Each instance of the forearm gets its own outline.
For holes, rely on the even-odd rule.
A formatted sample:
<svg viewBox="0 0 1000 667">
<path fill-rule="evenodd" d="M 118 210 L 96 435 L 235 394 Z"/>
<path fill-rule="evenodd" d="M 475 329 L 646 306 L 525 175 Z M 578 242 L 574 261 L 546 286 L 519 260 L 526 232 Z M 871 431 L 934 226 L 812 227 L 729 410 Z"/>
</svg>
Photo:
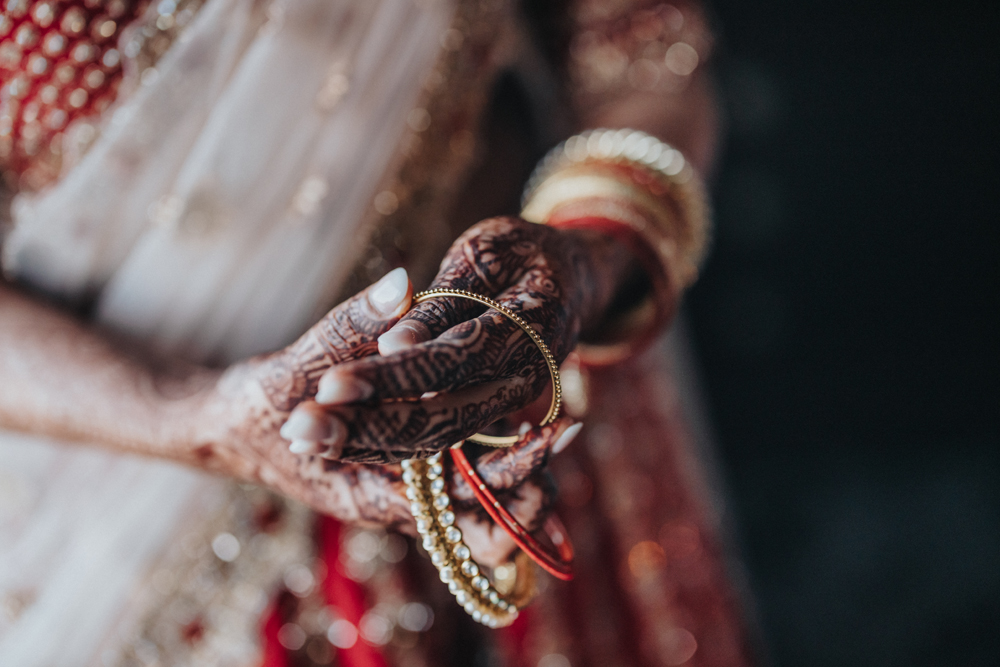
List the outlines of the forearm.
<svg viewBox="0 0 1000 667">
<path fill-rule="evenodd" d="M 6 285 L 0 284 L 0 427 L 104 446 L 194 464 L 197 420 L 191 419 L 216 382 L 217 372 L 191 367 L 155 369 L 122 351 L 122 347 L 72 317 L 40 304 Z"/>
<path fill-rule="evenodd" d="M 288 453 L 276 435 L 288 412 L 273 405 L 260 379 L 281 360 L 264 357 L 235 366 L 224 372 L 186 365 L 161 366 L 123 352 L 121 346 L 87 325 L 0 284 L 0 428 L 54 437 L 168 460 L 252 482 L 262 483 L 345 520 L 398 525 L 407 517 L 405 499 L 393 504 L 388 500 L 402 495 L 390 493 L 399 480 L 357 466 L 327 465 L 321 460 L 304 460 Z"/>
</svg>

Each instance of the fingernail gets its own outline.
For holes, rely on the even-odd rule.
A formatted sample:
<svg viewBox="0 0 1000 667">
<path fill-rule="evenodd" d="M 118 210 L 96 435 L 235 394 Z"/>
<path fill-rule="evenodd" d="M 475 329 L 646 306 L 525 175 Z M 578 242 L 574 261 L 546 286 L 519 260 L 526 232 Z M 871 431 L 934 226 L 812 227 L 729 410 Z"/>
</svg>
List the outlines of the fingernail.
<svg viewBox="0 0 1000 667">
<path fill-rule="evenodd" d="M 407 272 L 404 268 L 400 267 L 389 272 L 374 285 L 368 292 L 368 298 L 373 307 L 381 313 L 388 316 L 395 314 L 402 303 L 407 293 L 409 284 Z"/>
<path fill-rule="evenodd" d="M 298 454 L 314 454 L 318 453 L 321 447 L 317 442 L 311 440 L 299 439 L 293 439 L 289 445 L 288 448 L 291 453 Z"/>
<path fill-rule="evenodd" d="M 524 421 L 520 426 L 518 431 L 518 435 L 521 436 L 525 435 L 529 431 L 531 430 L 531 425 L 528 421 Z"/>
<path fill-rule="evenodd" d="M 320 442 L 328 448 L 323 456 L 329 456 L 332 450 L 335 456 L 339 456 L 347 437 L 348 433 L 345 423 L 339 418 L 334 416 L 330 416 L 330 434 Z"/>
<path fill-rule="evenodd" d="M 318 403 L 325 404 L 344 404 L 366 399 L 373 393 L 372 385 L 361 379 L 341 372 L 337 369 L 330 369 L 321 376 L 315 398 Z"/>
<path fill-rule="evenodd" d="M 583 423 L 577 423 L 567 428 L 554 444 L 552 448 L 552 454 L 558 454 L 568 446 L 578 434 L 583 427 Z"/>
<path fill-rule="evenodd" d="M 314 415 L 303 410 L 294 410 L 280 430 L 280 436 L 287 440 L 309 440 L 318 441 L 330 437 L 331 430 L 329 420 L 321 420 Z"/>
<path fill-rule="evenodd" d="M 406 349 L 417 343 L 416 332 L 412 329 L 405 325 L 398 325 L 388 331 L 378 338 L 378 343 L 379 353 L 384 356 Z"/>
<path fill-rule="evenodd" d="M 342 442 L 327 446 L 325 450 L 321 454 L 322 457 L 328 459 L 339 459 L 342 453 L 343 447 L 343 443 Z"/>
</svg>

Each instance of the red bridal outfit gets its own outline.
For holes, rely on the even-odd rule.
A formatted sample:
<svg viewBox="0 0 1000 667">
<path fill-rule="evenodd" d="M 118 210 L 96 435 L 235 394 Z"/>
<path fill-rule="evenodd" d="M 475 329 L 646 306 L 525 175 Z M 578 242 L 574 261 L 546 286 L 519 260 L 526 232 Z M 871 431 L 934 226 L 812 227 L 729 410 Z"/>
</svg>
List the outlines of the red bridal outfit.
<svg viewBox="0 0 1000 667">
<path fill-rule="evenodd" d="M 561 138 L 574 121 L 623 129 L 641 122 L 701 164 L 711 152 L 713 120 L 704 67 L 711 39 L 700 10 L 686 3 L 584 2 L 519 7 L 502 0 L 372 0 L 331 3 L 324 0 L 5 1 L 0 18 L 0 155 L 5 184 L 3 266 L 7 278 L 63 302 L 98 324 L 199 363 L 227 363 L 288 344 L 333 305 L 396 266 L 406 266 L 417 287 L 427 284 L 447 246 L 469 224 L 509 206 L 538 146 Z M 0 431 L 0 663 L 24 665 L 538 665 L 741 665 L 749 662 L 748 637 L 720 531 L 723 503 L 712 484 L 686 348 L 676 332 L 614 364 L 572 363 L 564 369 L 569 409 L 586 424 L 579 438 L 552 460 L 560 515 L 576 548 L 574 580 L 565 583 L 538 572 L 538 597 L 509 628 L 494 631 L 476 624 L 457 606 L 418 544 L 398 535 L 341 524 L 272 494 L 162 462 Z M 517 80 L 535 123 L 510 122 L 500 89 Z M 644 100 L 656 100 L 656 128 L 650 128 Z"/>
</svg>

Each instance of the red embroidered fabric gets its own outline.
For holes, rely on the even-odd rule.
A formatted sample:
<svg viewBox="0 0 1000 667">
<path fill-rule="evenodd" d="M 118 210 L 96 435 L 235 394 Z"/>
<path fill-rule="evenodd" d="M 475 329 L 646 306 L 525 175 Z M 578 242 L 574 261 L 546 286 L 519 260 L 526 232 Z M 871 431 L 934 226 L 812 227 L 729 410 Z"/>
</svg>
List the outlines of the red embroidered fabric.
<svg viewBox="0 0 1000 667">
<path fill-rule="evenodd" d="M 122 76 L 122 56 L 117 47 L 117 41 L 123 28 L 136 18 L 148 3 L 138 0 L 5 0 L 0 18 L 0 170 L 10 179 L 16 179 L 12 186 L 34 189 L 54 179 L 59 167 L 64 130 L 75 120 L 100 113 L 114 101 Z"/>
</svg>

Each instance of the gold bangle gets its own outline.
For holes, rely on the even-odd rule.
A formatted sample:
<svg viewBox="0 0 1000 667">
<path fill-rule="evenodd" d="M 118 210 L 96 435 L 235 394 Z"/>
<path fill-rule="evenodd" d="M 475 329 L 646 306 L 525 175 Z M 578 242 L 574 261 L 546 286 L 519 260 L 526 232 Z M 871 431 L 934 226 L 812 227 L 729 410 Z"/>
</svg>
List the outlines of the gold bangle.
<svg viewBox="0 0 1000 667">
<path fill-rule="evenodd" d="M 413 296 L 412 303 L 415 305 L 434 298 L 449 297 L 469 299 L 496 310 L 517 324 L 540 350 L 548 368 L 553 386 L 551 402 L 547 414 L 539 425 L 544 426 L 554 422 L 560 413 L 562 401 L 562 389 L 558 365 L 552 353 L 539 334 L 520 316 L 493 299 L 464 290 L 436 288 L 417 293 Z M 475 433 L 466 440 L 480 444 L 495 447 L 509 447 L 516 443 L 520 436 L 492 436 Z"/>
<path fill-rule="evenodd" d="M 471 550 L 464 544 L 461 530 L 455 526 L 456 516 L 447 493 L 441 452 L 425 460 L 405 460 L 401 462 L 407 498 L 411 501 L 411 512 L 416 520 L 416 526 L 424 547 L 438 571 L 441 581 L 445 583 L 458 602 L 474 620 L 491 628 L 507 626 L 518 617 L 518 605 L 527 601 L 517 602 L 502 596 L 471 557 Z"/>
<path fill-rule="evenodd" d="M 522 216 L 525 220 L 544 224 L 558 208 L 572 202 L 605 194 L 606 185 L 595 189 L 587 178 L 589 174 L 602 181 L 614 178 L 634 189 L 639 183 L 629 183 L 629 177 L 612 173 L 616 169 L 626 168 L 643 173 L 642 195 L 634 199 L 652 214 L 660 233 L 676 245 L 676 260 L 667 269 L 678 281 L 677 287 L 682 288 L 693 282 L 708 244 L 708 213 L 704 188 L 694 169 L 678 150 L 646 133 L 628 129 L 596 129 L 570 138 L 550 151 L 540 162 L 526 185 L 522 202 Z"/>
<path fill-rule="evenodd" d="M 641 131 L 598 129 L 572 137 L 549 152 L 536 169 L 525 187 L 521 217 L 528 221 L 564 228 L 591 229 L 616 238 L 631 249 L 651 282 L 650 294 L 639 304 L 609 322 L 589 341 L 581 341 L 577 349 L 585 363 L 596 365 L 615 363 L 631 356 L 652 342 L 674 313 L 682 290 L 693 282 L 706 249 L 709 225 L 704 189 L 692 166 L 677 149 Z"/>
</svg>

